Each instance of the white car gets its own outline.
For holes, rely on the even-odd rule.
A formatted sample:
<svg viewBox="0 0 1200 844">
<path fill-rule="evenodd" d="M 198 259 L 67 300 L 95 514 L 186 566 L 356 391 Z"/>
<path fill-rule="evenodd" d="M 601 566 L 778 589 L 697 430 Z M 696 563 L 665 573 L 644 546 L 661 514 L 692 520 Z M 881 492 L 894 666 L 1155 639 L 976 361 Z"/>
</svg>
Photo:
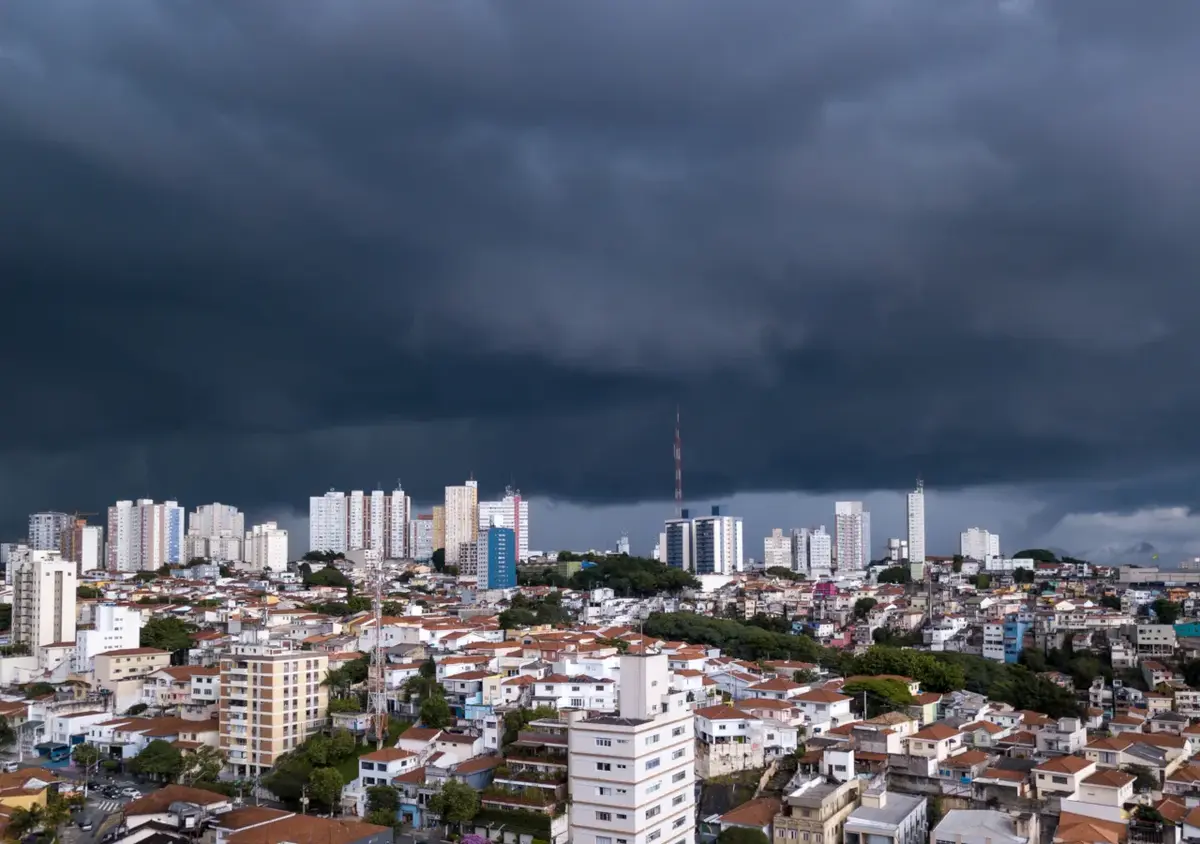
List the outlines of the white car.
<svg viewBox="0 0 1200 844">
<path fill-rule="evenodd" d="M 127 787 L 122 790 L 121 794 L 126 797 L 133 799 L 139 799 L 142 795 L 138 789 L 131 787 Z"/>
</svg>

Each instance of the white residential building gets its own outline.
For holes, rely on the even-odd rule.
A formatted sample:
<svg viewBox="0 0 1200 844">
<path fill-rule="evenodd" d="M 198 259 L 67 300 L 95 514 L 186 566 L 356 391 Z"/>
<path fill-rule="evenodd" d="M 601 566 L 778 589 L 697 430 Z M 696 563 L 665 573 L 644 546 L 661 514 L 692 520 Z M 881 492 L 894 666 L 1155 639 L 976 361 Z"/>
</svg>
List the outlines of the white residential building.
<svg viewBox="0 0 1200 844">
<path fill-rule="evenodd" d="M 79 540 L 79 546 L 77 550 L 79 571 L 86 572 L 101 568 L 104 564 L 104 553 L 103 528 L 98 525 L 83 525 L 78 528 Z"/>
<path fill-rule="evenodd" d="M 107 602 L 96 605 L 92 612 L 93 623 L 91 629 L 77 629 L 75 636 L 75 672 L 86 673 L 93 669 L 95 655 L 111 651 L 136 649 L 140 646 L 140 631 L 143 625 L 142 613 L 138 608 Z"/>
<path fill-rule="evenodd" d="M 149 498 L 135 501 L 119 501 L 108 509 L 108 569 L 116 571 L 152 571 L 164 566 L 177 566 L 185 562 L 185 549 L 184 511 L 175 500 L 156 503 Z"/>
<path fill-rule="evenodd" d="M 504 499 L 497 501 L 483 501 L 478 503 L 478 530 L 483 531 L 494 526 L 504 527 L 514 531 L 516 539 L 518 561 L 525 561 L 529 555 L 529 504 L 527 500 L 522 499 L 520 492 L 511 488 L 506 488 Z"/>
<path fill-rule="evenodd" d="M 960 554 L 963 558 L 986 563 L 1001 556 L 1000 551 L 999 536 L 979 527 L 972 527 L 960 534 Z"/>
<path fill-rule="evenodd" d="M 38 649 L 51 644 L 74 643 L 76 638 L 76 609 L 77 565 L 74 561 L 63 559 L 59 552 L 28 549 L 13 566 L 14 581 L 12 615 L 12 643 L 28 645 L 33 655 L 38 655 Z"/>
<path fill-rule="evenodd" d="M 823 576 L 829 578 L 832 574 L 833 539 L 826 531 L 823 525 L 810 532 L 807 538 L 808 548 L 808 579 L 816 580 Z"/>
<path fill-rule="evenodd" d="M 60 539 L 63 533 L 74 525 L 74 518 L 69 514 L 58 512 L 42 512 L 29 515 L 27 543 L 28 547 L 33 550 L 60 550 Z"/>
<path fill-rule="evenodd" d="M 419 514 L 410 521 L 408 550 L 410 558 L 420 561 L 425 561 L 431 559 L 434 549 L 434 524 L 432 514 Z"/>
<path fill-rule="evenodd" d="M 782 567 L 790 570 L 794 568 L 795 561 L 793 555 L 794 536 L 785 535 L 783 530 L 777 528 L 772 530 L 771 535 L 765 538 L 764 545 L 763 566 L 765 570 L 775 567 Z M 807 548 L 805 543 L 805 553 Z"/>
<path fill-rule="evenodd" d="M 719 507 L 713 506 L 711 516 L 693 518 L 692 532 L 694 571 L 697 575 L 710 574 L 732 575 L 742 571 L 744 567 L 743 526 L 741 517 L 721 516 Z"/>
<path fill-rule="evenodd" d="M 570 722 L 568 737 L 570 760 L 569 791 L 572 796 L 569 839 L 575 844 L 612 844 L 617 840 L 630 844 L 693 844 L 695 837 L 694 719 L 684 692 L 670 692 L 670 674 L 667 655 L 655 652 L 624 653 L 621 658 L 622 690 L 618 715 L 578 718 Z"/>
<path fill-rule="evenodd" d="M 668 566 L 691 572 L 695 571 L 693 552 L 692 523 L 685 510 L 681 518 L 666 520 L 665 525 L 665 530 L 660 539 L 659 548 L 659 559 Z"/>
<path fill-rule="evenodd" d="M 908 559 L 910 563 L 924 563 L 926 558 L 925 543 L 925 500 L 922 480 L 918 480 L 916 489 L 907 495 L 907 521 Z"/>
<path fill-rule="evenodd" d="M 871 547 L 870 532 L 870 513 L 865 510 L 861 501 L 840 501 L 835 503 L 835 526 L 838 570 L 843 573 L 863 571 L 870 560 Z"/>
<path fill-rule="evenodd" d="M 256 525 L 245 534 L 244 551 L 245 560 L 254 570 L 278 572 L 286 571 L 288 559 L 288 531 L 279 528 L 275 522 L 267 522 L 261 525 Z"/>
<path fill-rule="evenodd" d="M 219 503 L 200 505 L 189 515 L 188 524 L 189 532 L 194 531 L 201 536 L 218 536 L 230 533 L 236 536 L 241 536 L 245 531 L 244 516 L 236 507 Z"/>
<path fill-rule="evenodd" d="M 350 549 L 347 540 L 347 501 L 344 493 L 331 490 L 322 496 L 310 498 L 309 528 L 310 532 L 309 547 L 312 550 L 344 553 Z"/>
<path fill-rule="evenodd" d="M 385 524 L 387 544 L 383 550 L 387 559 L 411 559 L 413 554 L 409 539 L 409 527 L 411 512 L 411 498 L 397 483 L 397 487 L 386 499 L 385 504 L 389 518 Z"/>
<path fill-rule="evenodd" d="M 446 564 L 459 566 L 461 574 L 473 576 L 474 572 L 462 571 L 463 566 L 473 557 L 472 550 L 478 537 L 479 517 L 478 490 L 477 482 L 472 479 L 461 486 L 446 486 L 444 499 L 445 539 L 444 555 Z"/>
</svg>

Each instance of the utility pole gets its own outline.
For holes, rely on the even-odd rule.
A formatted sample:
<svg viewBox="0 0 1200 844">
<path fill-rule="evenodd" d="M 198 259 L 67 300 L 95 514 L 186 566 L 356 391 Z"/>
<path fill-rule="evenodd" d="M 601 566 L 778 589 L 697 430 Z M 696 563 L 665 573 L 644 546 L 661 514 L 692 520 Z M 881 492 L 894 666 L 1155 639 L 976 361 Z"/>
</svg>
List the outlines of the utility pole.
<svg viewBox="0 0 1200 844">
<path fill-rule="evenodd" d="M 307 806 L 309 802 L 308 793 L 308 786 L 304 785 L 302 788 L 302 796 L 300 800 L 302 816 L 306 813 Z"/>
</svg>

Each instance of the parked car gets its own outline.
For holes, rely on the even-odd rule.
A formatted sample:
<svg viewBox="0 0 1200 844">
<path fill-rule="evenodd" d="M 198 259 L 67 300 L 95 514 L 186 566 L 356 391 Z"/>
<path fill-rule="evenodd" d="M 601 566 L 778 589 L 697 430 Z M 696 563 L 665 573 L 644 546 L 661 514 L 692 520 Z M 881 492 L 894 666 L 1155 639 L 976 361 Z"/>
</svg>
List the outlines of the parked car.
<svg viewBox="0 0 1200 844">
<path fill-rule="evenodd" d="M 121 795 L 133 799 L 139 799 L 142 795 L 138 788 L 128 787 L 121 790 Z"/>
<path fill-rule="evenodd" d="M 88 820 L 84 820 L 79 823 L 79 829 L 82 831 L 90 831 L 94 828 L 92 822 Z"/>
<path fill-rule="evenodd" d="M 19 764 L 15 761 L 5 761 L 2 766 L 3 773 L 12 773 L 19 770 Z"/>
</svg>

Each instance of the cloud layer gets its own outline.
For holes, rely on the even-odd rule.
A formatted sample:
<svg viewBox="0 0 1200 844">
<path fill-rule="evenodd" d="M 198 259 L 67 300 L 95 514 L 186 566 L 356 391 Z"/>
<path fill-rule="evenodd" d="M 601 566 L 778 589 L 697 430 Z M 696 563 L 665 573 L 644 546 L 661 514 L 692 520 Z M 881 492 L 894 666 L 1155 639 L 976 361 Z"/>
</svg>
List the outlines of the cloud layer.
<svg viewBox="0 0 1200 844">
<path fill-rule="evenodd" d="M 676 403 L 684 410 L 687 494 L 698 499 L 761 491 L 905 488 L 919 472 L 938 488 L 1036 487 L 1047 531 L 1066 513 L 1193 505 L 1196 340 L 1200 132 L 1191 83 L 1200 71 L 1200 6 L 1180 0 L 1145 9 L 1113 0 L 754 2 L 579 3 L 175 2 L 77 0 L 0 8 L 0 158 L 4 163 L 0 258 L 7 326 L 3 383 L 15 409 L 0 422 L 0 510 L 17 523 L 30 508 L 88 506 L 135 495 L 235 501 L 247 508 L 294 502 L 330 486 L 362 487 L 399 478 L 422 499 L 471 472 L 495 489 L 513 479 L 528 493 L 585 504 L 638 502 L 670 496 L 670 432 Z"/>
</svg>

